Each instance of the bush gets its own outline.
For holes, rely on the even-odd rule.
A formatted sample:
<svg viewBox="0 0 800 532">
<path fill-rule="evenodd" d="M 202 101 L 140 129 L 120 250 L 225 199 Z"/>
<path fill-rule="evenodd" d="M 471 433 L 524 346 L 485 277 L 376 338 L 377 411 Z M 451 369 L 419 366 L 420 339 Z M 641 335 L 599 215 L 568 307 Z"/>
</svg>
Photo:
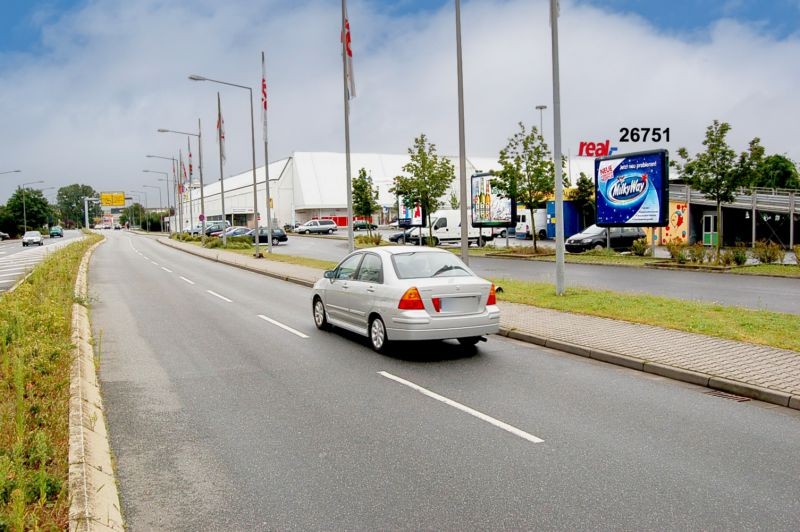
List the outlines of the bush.
<svg viewBox="0 0 800 532">
<path fill-rule="evenodd" d="M 632 243 L 631 250 L 632 254 L 638 256 L 644 256 L 649 255 L 650 251 L 646 238 L 641 238 L 636 240 Z"/>
<path fill-rule="evenodd" d="M 683 264 L 686 262 L 686 246 L 683 242 L 677 241 L 674 241 L 667 243 L 667 249 L 670 254 L 670 257 L 678 262 L 678 263 Z"/>
<path fill-rule="evenodd" d="M 722 249 L 719 254 L 717 258 L 717 264 L 725 266 L 730 266 L 735 262 L 734 258 L 734 254 L 733 250 L 729 249 Z"/>
<path fill-rule="evenodd" d="M 355 242 L 363 246 L 380 246 L 383 240 L 383 236 L 379 233 L 374 233 L 371 235 L 359 235 L 355 237 Z"/>
<path fill-rule="evenodd" d="M 218 237 L 213 237 L 206 239 L 204 246 L 206 248 L 212 249 L 214 248 L 218 248 L 222 247 L 222 240 Z"/>
<path fill-rule="evenodd" d="M 737 243 L 736 247 L 733 248 L 730 252 L 732 256 L 734 262 L 737 266 L 741 266 L 745 264 L 747 260 L 747 252 L 745 244 L 741 243 Z"/>
<path fill-rule="evenodd" d="M 693 245 L 688 247 L 688 257 L 689 261 L 693 263 L 702 264 L 706 260 L 707 256 L 707 252 L 706 248 L 702 242 L 698 242 Z M 709 262 L 713 261 L 713 250 L 708 256 Z"/>
<path fill-rule="evenodd" d="M 782 263 L 785 256 L 785 252 L 779 244 L 769 241 L 762 241 L 764 240 L 756 242 L 753 254 L 756 259 L 763 264 L 770 264 L 775 262 Z"/>
<path fill-rule="evenodd" d="M 800 245 L 794 245 L 793 250 L 795 257 L 796 265 L 800 266 Z"/>
</svg>

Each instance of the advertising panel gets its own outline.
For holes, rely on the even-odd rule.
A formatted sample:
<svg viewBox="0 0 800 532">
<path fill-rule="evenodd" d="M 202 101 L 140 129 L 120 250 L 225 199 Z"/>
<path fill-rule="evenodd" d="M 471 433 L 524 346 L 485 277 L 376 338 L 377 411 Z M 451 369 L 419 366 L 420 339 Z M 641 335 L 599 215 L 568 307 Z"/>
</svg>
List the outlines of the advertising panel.
<svg viewBox="0 0 800 532">
<path fill-rule="evenodd" d="M 125 207 L 125 196 L 124 192 L 100 192 L 101 207 Z"/>
<path fill-rule="evenodd" d="M 488 173 L 482 173 L 471 176 L 471 223 L 473 227 L 514 227 L 516 223 L 516 202 L 511 199 L 502 197 L 498 189 L 492 186 L 493 175 Z"/>
<path fill-rule="evenodd" d="M 597 210 L 597 225 L 603 227 L 621 226 L 652 227 L 659 227 L 667 225 L 669 192 L 668 183 L 668 150 L 656 150 L 654 151 L 619 154 L 595 159 L 595 186 Z"/>
<path fill-rule="evenodd" d="M 403 228 L 418 227 L 426 227 L 427 223 L 427 217 L 425 212 L 418 203 L 411 206 L 406 205 L 405 200 L 402 196 L 398 196 L 398 226 Z"/>
</svg>

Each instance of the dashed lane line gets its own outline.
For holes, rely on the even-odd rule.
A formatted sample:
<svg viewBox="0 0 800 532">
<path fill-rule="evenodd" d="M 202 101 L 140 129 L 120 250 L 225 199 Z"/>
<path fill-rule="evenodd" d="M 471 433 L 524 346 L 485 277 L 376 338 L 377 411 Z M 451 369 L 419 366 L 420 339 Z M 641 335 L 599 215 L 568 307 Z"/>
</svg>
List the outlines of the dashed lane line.
<svg viewBox="0 0 800 532">
<path fill-rule="evenodd" d="M 165 267 L 161 266 L 161 269 L 169 273 L 173 273 L 173 271 Z"/>
<path fill-rule="evenodd" d="M 207 290 L 205 291 L 212 295 L 227 302 L 232 303 L 232 300 L 229 299 L 215 292 L 210 290 Z"/>
<path fill-rule="evenodd" d="M 288 326 L 266 316 L 258 314 L 258 317 L 289 332 L 298 336 L 301 338 L 308 338 L 308 335 L 307 335 Z"/>
<path fill-rule="evenodd" d="M 182 280 L 191 285 L 194 285 L 195 283 L 195 282 L 182 276 L 179 276 Z"/>
</svg>

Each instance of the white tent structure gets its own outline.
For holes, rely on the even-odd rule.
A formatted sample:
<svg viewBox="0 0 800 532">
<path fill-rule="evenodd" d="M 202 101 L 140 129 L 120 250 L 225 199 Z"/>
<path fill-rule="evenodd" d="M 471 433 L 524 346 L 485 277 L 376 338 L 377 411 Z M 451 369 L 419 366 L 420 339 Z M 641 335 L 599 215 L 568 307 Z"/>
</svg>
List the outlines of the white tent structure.
<svg viewBox="0 0 800 532">
<path fill-rule="evenodd" d="M 345 154 L 326 152 L 294 152 L 290 157 L 270 163 L 270 193 L 272 200 L 273 226 L 301 223 L 314 218 L 331 218 L 345 220 L 347 208 Z M 385 221 L 396 208 L 395 197 L 389 191 L 395 177 L 404 173 L 402 168 L 409 160 L 409 155 L 351 153 L 352 178 L 357 177 L 359 169 L 364 168 L 371 177 L 378 193 L 378 201 L 384 210 L 375 216 L 375 221 Z M 252 170 L 247 171 L 224 179 L 225 217 L 234 225 L 254 226 Z M 219 180 L 214 179 L 207 170 L 204 190 L 205 212 L 208 220 L 221 220 L 223 216 Z M 191 193 L 193 220 L 189 222 L 189 193 L 185 194 L 183 205 L 184 226 L 199 224 L 200 204 L 200 187 L 193 187 Z M 467 176 L 499 168 L 497 160 L 489 158 L 467 158 Z M 266 191 L 264 166 L 256 168 L 259 213 L 266 213 Z M 459 194 L 459 162 L 457 157 L 444 156 L 455 166 L 456 178 L 453 183 L 453 193 Z M 266 221 L 262 216 L 261 225 L 266 225 Z"/>
</svg>

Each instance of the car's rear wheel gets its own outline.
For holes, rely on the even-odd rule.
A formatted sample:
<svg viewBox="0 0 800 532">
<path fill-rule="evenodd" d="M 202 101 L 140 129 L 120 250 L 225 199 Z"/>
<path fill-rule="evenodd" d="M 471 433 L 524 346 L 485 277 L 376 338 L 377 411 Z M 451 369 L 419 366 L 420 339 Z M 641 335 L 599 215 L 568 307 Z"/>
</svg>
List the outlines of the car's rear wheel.
<svg viewBox="0 0 800 532">
<path fill-rule="evenodd" d="M 538 236 L 539 240 L 543 240 L 547 238 L 547 234 L 545 230 L 541 230 L 538 232 Z"/>
<path fill-rule="evenodd" d="M 316 327 L 321 330 L 330 330 L 330 325 L 327 320 L 326 310 L 323 303 L 319 297 L 315 297 L 313 305 L 313 316 Z"/>
<path fill-rule="evenodd" d="M 477 343 L 481 341 L 481 337 L 479 336 L 475 336 L 473 337 L 458 338 L 457 341 L 463 346 L 473 346 L 477 345 Z"/>
<path fill-rule="evenodd" d="M 602 244 L 598 243 L 594 245 L 594 250 L 598 251 L 602 251 L 604 248 L 604 246 Z"/>
<path fill-rule="evenodd" d="M 405 245 L 406 241 L 404 237 L 399 237 L 397 240 L 397 244 L 401 245 Z"/>
<path fill-rule="evenodd" d="M 374 350 L 379 353 L 384 353 L 388 347 L 389 341 L 387 337 L 385 325 L 382 319 L 377 316 L 371 320 L 369 328 L 369 336 L 371 345 Z"/>
<path fill-rule="evenodd" d="M 328 234 L 332 234 L 333 233 L 333 229 L 328 229 L 327 232 Z"/>
</svg>

